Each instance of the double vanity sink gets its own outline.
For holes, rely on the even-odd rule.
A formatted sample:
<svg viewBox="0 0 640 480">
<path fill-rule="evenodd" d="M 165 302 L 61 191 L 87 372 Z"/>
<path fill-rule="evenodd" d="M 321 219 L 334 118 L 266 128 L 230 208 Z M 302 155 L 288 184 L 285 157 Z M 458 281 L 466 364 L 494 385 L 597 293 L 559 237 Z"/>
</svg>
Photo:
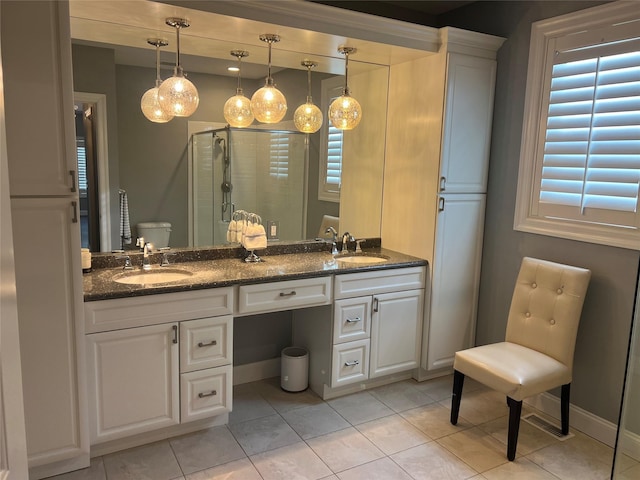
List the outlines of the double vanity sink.
<svg viewBox="0 0 640 480">
<path fill-rule="evenodd" d="M 324 245 L 303 243 L 276 247 L 272 255 L 268 249 L 262 256 L 262 262 L 244 263 L 241 249 L 227 247 L 211 249 L 176 250 L 176 262 L 162 268 L 152 256 L 152 268 L 144 271 L 140 266 L 142 254 L 132 253 L 131 258 L 134 267 L 131 271 L 121 268 L 122 260 L 115 260 L 115 256 L 105 254 L 93 255 L 94 271 L 83 276 L 84 302 L 115 298 L 209 288 L 249 283 L 257 283 L 383 269 L 424 265 L 426 261 L 379 247 L 356 252 L 351 252 L 332 255 Z"/>
</svg>

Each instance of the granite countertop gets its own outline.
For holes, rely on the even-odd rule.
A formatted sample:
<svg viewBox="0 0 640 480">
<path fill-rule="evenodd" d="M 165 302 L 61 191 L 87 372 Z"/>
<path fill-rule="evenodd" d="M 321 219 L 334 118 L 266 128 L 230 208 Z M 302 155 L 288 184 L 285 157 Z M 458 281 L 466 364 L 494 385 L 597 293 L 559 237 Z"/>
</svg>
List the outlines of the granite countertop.
<svg viewBox="0 0 640 480">
<path fill-rule="evenodd" d="M 193 249 L 179 252 L 170 266 L 161 268 L 158 264 L 160 258 L 159 254 L 153 254 L 151 273 L 165 271 L 185 271 L 191 273 L 189 277 L 171 282 L 145 285 L 141 284 L 127 284 L 116 282 L 114 276 L 129 275 L 143 272 L 140 266 L 141 254 L 134 253 L 130 256 L 135 269 L 126 271 L 121 268 L 123 260 L 116 260 L 114 255 L 99 254 L 92 260 L 94 268 L 91 272 L 83 274 L 84 302 L 92 301 L 146 295 L 203 289 L 244 284 L 271 282 L 386 269 L 402 267 L 423 266 L 427 264 L 426 260 L 403 254 L 376 246 L 372 248 L 363 248 L 363 253 L 388 257 L 388 261 L 381 263 L 348 263 L 337 261 L 324 244 L 319 248 L 311 244 L 300 243 L 281 248 L 273 248 L 261 254 L 262 262 L 252 263 L 245 262 L 242 250 L 238 248 L 206 249 Z"/>
</svg>

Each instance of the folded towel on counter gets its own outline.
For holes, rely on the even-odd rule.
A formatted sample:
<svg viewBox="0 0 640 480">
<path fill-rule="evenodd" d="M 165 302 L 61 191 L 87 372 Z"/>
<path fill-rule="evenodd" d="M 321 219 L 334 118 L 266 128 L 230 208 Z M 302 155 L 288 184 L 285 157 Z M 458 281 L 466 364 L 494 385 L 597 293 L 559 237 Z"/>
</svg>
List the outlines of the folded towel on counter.
<svg viewBox="0 0 640 480">
<path fill-rule="evenodd" d="M 238 231 L 240 227 L 239 224 L 240 222 L 234 219 L 232 219 L 229 223 L 228 229 L 227 232 L 227 241 L 230 243 L 235 243 L 239 242 L 239 238 Z"/>
<path fill-rule="evenodd" d="M 255 223 L 248 223 L 244 234 L 242 243 L 245 249 L 250 251 L 267 248 L 267 239 L 265 230 L 263 225 Z"/>
</svg>

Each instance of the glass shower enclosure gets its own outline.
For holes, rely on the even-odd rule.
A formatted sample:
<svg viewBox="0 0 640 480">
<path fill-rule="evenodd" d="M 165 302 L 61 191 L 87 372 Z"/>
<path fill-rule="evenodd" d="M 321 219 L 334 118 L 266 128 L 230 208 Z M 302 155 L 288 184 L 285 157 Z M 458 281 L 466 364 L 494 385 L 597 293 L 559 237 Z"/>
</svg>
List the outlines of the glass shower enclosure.
<svg viewBox="0 0 640 480">
<path fill-rule="evenodd" d="M 191 245 L 195 247 L 227 244 L 227 230 L 235 210 L 240 210 L 255 213 L 260 216 L 270 240 L 296 241 L 306 238 L 306 215 L 308 147 L 306 135 L 297 131 L 226 127 L 192 134 L 191 140 L 191 194 L 189 227 Z"/>
</svg>

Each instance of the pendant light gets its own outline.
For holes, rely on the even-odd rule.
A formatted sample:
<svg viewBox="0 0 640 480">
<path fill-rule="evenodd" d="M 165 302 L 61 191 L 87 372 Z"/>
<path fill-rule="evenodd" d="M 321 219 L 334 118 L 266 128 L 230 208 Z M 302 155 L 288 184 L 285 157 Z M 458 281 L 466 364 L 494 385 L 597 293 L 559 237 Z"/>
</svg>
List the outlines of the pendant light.
<svg viewBox="0 0 640 480">
<path fill-rule="evenodd" d="M 176 51 L 176 65 L 174 69 L 174 75 L 166 80 L 160 85 L 158 93 L 159 103 L 164 110 L 178 117 L 187 117 L 194 113 L 198 106 L 199 101 L 198 92 L 192 82 L 185 78 L 183 70 L 180 64 L 180 29 L 188 27 L 191 24 L 185 19 L 172 17 L 166 19 L 166 24 L 175 28 L 177 36 Z"/>
<path fill-rule="evenodd" d="M 233 50 L 229 53 L 238 59 L 238 63 L 237 86 L 236 95 L 229 98 L 225 103 L 223 112 L 226 120 L 231 127 L 248 127 L 253 122 L 254 118 L 251 108 L 251 101 L 243 95 L 243 91 L 241 87 L 241 60 L 249 55 L 249 52 L 242 50 Z"/>
<path fill-rule="evenodd" d="M 339 46 L 338 52 L 345 55 L 345 85 L 342 96 L 335 99 L 331 104 L 329 108 L 329 115 L 332 125 L 336 128 L 342 130 L 350 130 L 356 127 L 359 123 L 362 117 L 362 110 L 360 105 L 357 100 L 350 96 L 350 92 L 348 86 L 348 64 L 349 54 L 357 53 L 357 49 L 353 47 Z"/>
<path fill-rule="evenodd" d="M 168 42 L 163 39 L 153 38 L 155 39 L 147 39 L 147 43 L 156 47 L 156 77 L 155 86 L 144 93 L 141 99 L 141 109 L 146 118 L 151 121 L 157 123 L 165 123 L 169 121 L 173 118 L 173 115 L 163 110 L 160 105 L 158 99 L 158 87 L 161 85 L 162 81 L 160 77 L 160 47 L 167 46 Z"/>
<path fill-rule="evenodd" d="M 271 73 L 271 60 L 272 44 L 280 41 L 280 37 L 275 34 L 263 34 L 259 37 L 261 41 L 268 43 L 268 75 L 266 79 L 265 86 L 256 91 L 253 95 L 251 101 L 251 108 L 256 119 L 263 123 L 277 123 L 285 116 L 287 108 L 286 100 L 284 96 L 275 86 Z"/>
<path fill-rule="evenodd" d="M 301 65 L 307 67 L 308 93 L 306 103 L 299 106 L 294 113 L 294 124 L 299 131 L 306 133 L 315 133 L 321 128 L 323 121 L 323 116 L 321 110 L 313 103 L 311 91 L 311 68 L 316 67 L 318 63 L 306 59 L 301 62 Z"/>
</svg>

